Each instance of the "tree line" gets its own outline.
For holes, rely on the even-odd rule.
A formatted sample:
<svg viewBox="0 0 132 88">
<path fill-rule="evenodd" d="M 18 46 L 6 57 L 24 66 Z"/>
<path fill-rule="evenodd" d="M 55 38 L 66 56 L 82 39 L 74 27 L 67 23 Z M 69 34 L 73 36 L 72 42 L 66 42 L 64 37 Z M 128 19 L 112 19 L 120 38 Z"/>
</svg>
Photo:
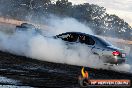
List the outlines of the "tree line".
<svg viewBox="0 0 132 88">
<path fill-rule="evenodd" d="M 113 14 L 113 15 L 106 13 L 106 9 L 97 5 L 87 3 L 75 5 L 73 5 L 72 2 L 67 1 L 69 0 L 56 0 L 58 1 L 50 0 L 0 0 L 0 16 L 3 16 L 11 18 L 20 19 L 22 20 L 25 19 L 25 16 L 33 14 L 32 15 L 32 17 L 34 17 L 38 18 L 42 15 L 48 18 L 49 14 L 53 14 L 58 16 L 61 17 L 70 17 L 74 18 L 90 27 L 95 34 L 107 36 L 111 36 L 112 35 L 114 37 L 126 39 L 132 40 L 132 29 L 130 25 L 122 19 L 117 16 Z"/>
</svg>

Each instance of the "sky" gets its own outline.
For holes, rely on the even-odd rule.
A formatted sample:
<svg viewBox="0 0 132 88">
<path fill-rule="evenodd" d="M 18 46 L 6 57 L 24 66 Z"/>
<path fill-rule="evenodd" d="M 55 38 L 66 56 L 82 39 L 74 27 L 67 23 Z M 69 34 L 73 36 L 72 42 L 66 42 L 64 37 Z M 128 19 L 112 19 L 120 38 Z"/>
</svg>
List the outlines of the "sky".
<svg viewBox="0 0 132 88">
<path fill-rule="evenodd" d="M 106 12 L 110 14 L 114 14 L 118 16 L 122 19 L 123 19 L 132 26 L 132 0 L 67 0 L 74 3 L 72 4 L 80 4 L 84 3 L 97 4 L 98 5 L 106 8 Z"/>
</svg>

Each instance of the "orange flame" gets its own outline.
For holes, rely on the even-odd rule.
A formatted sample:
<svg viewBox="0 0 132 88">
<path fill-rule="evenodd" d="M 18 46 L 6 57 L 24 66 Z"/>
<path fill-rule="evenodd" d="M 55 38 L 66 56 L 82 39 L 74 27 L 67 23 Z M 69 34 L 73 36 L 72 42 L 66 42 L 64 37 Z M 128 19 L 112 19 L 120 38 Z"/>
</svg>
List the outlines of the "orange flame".
<svg viewBox="0 0 132 88">
<path fill-rule="evenodd" d="M 81 71 L 83 79 L 84 78 L 88 78 L 89 76 L 88 71 L 84 71 L 84 66 Z"/>
</svg>

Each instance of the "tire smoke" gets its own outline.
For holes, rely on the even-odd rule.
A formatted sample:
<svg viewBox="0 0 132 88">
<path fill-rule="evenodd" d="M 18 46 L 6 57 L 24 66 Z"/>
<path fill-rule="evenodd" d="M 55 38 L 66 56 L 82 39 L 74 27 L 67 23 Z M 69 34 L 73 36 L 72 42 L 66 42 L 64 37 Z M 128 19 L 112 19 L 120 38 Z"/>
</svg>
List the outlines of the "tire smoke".
<svg viewBox="0 0 132 88">
<path fill-rule="evenodd" d="M 95 68 L 101 69 L 99 68 L 104 68 L 106 67 L 102 65 L 103 63 L 99 58 L 98 56 L 92 54 L 91 50 L 92 49 L 86 46 L 87 45 L 77 43 L 75 44 L 68 45 L 63 41 L 60 39 L 54 39 L 51 35 L 51 34 L 54 36 L 61 33 L 66 32 L 73 31 L 82 32 L 90 34 L 94 34 L 93 33 L 90 28 L 72 18 L 56 19 L 55 18 L 49 20 L 49 25 L 51 26 L 51 30 L 47 31 L 39 30 L 44 34 L 35 34 L 33 30 L 21 31 L 17 32 L 16 30 L 12 35 L 5 34 L 7 33 L 0 32 L 0 50 L 2 51 L 9 52 L 13 54 L 24 56 L 40 60 L 45 61 L 59 63 L 74 65 L 90 67 Z M 127 67 L 129 66 L 124 66 Z"/>
</svg>

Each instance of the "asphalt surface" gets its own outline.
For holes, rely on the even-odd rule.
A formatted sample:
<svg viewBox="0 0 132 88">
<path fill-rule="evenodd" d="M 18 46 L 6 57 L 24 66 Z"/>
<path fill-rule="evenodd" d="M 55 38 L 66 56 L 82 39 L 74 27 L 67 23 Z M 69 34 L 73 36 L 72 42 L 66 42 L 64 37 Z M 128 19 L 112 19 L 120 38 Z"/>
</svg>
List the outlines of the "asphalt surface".
<svg viewBox="0 0 132 88">
<path fill-rule="evenodd" d="M 68 65 L 64 64 L 60 64 L 47 62 L 41 61 L 34 59 L 29 58 L 22 56 L 18 56 L 3 52 L 0 51 L 0 88 L 40 88 L 51 87 L 70 88 L 78 88 L 80 87 L 78 83 L 78 77 L 81 73 L 81 68 L 83 67 Z M 121 73 L 113 71 L 103 70 L 99 70 L 90 68 L 86 68 L 84 69 L 88 70 L 90 78 L 93 79 L 130 79 L 132 82 L 132 74 L 128 73 Z M 127 88 L 125 87 L 120 87 L 123 88 Z M 111 88 L 115 88 L 117 87 L 113 87 Z M 97 88 L 96 86 L 95 88 Z M 100 86 L 99 88 L 101 88 Z M 103 86 L 102 88 L 104 88 Z"/>
</svg>

